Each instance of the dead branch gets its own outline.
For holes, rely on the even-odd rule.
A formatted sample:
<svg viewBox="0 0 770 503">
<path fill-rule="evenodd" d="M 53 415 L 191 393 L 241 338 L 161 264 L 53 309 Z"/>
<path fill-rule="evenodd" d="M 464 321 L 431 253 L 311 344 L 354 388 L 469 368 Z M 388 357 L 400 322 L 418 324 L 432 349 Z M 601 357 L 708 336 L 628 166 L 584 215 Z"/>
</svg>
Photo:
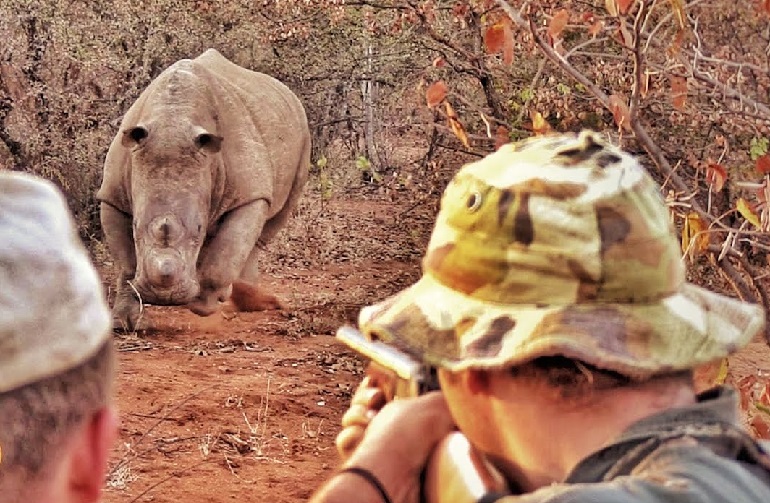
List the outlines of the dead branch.
<svg viewBox="0 0 770 503">
<path fill-rule="evenodd" d="M 729 259 L 733 258 L 737 260 L 741 258 L 735 250 L 730 249 L 721 260 L 717 258 L 723 250 L 721 246 L 711 245 L 707 248 L 712 254 L 712 258 L 725 279 L 733 288 L 742 301 L 756 302 L 757 298 L 752 287 L 735 268 Z"/>
</svg>

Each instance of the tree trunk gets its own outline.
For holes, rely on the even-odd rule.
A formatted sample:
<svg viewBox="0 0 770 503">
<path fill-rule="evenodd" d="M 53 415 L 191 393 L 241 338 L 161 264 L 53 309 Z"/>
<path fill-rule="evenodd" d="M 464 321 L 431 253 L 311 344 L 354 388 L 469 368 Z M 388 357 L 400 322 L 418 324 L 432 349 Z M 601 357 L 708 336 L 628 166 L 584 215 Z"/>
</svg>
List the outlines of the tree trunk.
<svg viewBox="0 0 770 503">
<path fill-rule="evenodd" d="M 361 81 L 361 87 L 364 109 L 365 134 L 364 132 L 366 157 L 370 163 L 373 173 L 380 169 L 380 161 L 375 142 L 375 135 L 378 128 L 376 121 L 375 107 L 376 97 L 376 83 L 373 78 L 373 49 L 371 43 L 366 46 L 367 74 L 368 79 Z"/>
</svg>

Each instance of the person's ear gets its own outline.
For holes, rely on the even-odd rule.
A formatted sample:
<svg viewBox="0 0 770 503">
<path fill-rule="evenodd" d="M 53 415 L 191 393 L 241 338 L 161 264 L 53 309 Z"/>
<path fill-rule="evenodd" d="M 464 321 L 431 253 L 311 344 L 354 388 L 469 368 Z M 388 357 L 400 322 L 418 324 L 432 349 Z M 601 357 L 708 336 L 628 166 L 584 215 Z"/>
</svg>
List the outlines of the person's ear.
<svg viewBox="0 0 770 503">
<path fill-rule="evenodd" d="M 94 503 L 100 500 L 101 491 L 104 484 L 110 451 L 114 441 L 117 436 L 118 422 L 117 411 L 111 406 L 107 406 L 94 413 L 88 418 L 72 442 L 68 478 L 70 491 L 77 501 L 84 503 Z"/>
<path fill-rule="evenodd" d="M 465 384 L 470 393 L 477 395 L 488 395 L 490 392 L 490 374 L 488 370 L 474 369 L 470 369 L 465 372 Z"/>
</svg>

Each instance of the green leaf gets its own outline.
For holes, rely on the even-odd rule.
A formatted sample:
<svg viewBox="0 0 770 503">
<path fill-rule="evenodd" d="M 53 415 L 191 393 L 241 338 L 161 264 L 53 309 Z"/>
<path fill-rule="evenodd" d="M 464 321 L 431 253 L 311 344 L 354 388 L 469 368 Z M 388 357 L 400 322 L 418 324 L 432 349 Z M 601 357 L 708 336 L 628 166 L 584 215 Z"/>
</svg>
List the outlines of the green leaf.
<svg viewBox="0 0 770 503">
<path fill-rule="evenodd" d="M 520 100 L 526 102 L 530 100 L 534 97 L 534 92 L 531 88 L 527 87 L 520 90 L 519 94 Z"/>
<path fill-rule="evenodd" d="M 740 214 L 757 228 L 761 228 L 760 220 L 758 216 L 752 209 L 749 203 L 743 198 L 739 198 L 736 204 L 736 208 Z"/>
<path fill-rule="evenodd" d="M 371 169 L 371 164 L 369 160 L 364 156 L 359 156 L 356 160 L 356 164 L 357 168 L 363 172 L 369 172 Z"/>
<path fill-rule="evenodd" d="M 749 152 L 752 160 L 756 161 L 760 157 L 767 154 L 770 146 L 770 140 L 767 138 L 763 138 L 753 137 L 750 142 L 750 148 Z"/>
</svg>

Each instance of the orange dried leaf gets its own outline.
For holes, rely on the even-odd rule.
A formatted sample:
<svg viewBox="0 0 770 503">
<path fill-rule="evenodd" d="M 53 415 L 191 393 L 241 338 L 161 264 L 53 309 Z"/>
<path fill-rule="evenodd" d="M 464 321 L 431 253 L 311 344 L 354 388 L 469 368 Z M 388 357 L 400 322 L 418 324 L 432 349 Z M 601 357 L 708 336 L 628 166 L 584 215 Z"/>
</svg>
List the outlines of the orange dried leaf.
<svg viewBox="0 0 770 503">
<path fill-rule="evenodd" d="M 451 104 L 447 101 L 443 103 L 445 104 L 445 109 L 447 117 L 456 119 L 458 117 L 454 109 Z"/>
<path fill-rule="evenodd" d="M 760 0 L 760 10 L 765 12 L 766 14 L 770 14 L 770 0 Z"/>
<path fill-rule="evenodd" d="M 489 54 L 503 53 L 503 60 L 505 64 L 510 65 L 513 61 L 513 53 L 514 45 L 512 28 L 509 21 L 503 20 L 489 27 L 484 34 L 484 45 Z"/>
<path fill-rule="evenodd" d="M 750 374 L 741 378 L 737 381 L 736 386 L 740 393 L 740 408 L 744 411 L 748 410 L 749 405 L 749 401 L 753 394 L 753 387 L 757 380 L 756 376 Z"/>
<path fill-rule="evenodd" d="M 604 25 L 604 21 L 602 20 L 597 20 L 589 27 L 588 32 L 592 37 L 596 37 L 597 34 L 603 29 Z"/>
<path fill-rule="evenodd" d="M 445 98 L 448 92 L 448 89 L 446 85 L 443 81 L 437 81 L 429 86 L 426 91 L 426 95 L 427 105 L 430 108 L 434 107 L 442 102 Z"/>
<path fill-rule="evenodd" d="M 468 137 L 462 124 L 458 119 L 449 117 L 450 128 L 455 135 L 461 142 L 466 148 L 470 148 Z"/>
<path fill-rule="evenodd" d="M 616 124 L 628 131 L 631 131 L 631 117 L 630 110 L 625 99 L 621 95 L 614 94 L 609 97 L 611 110 Z"/>
<path fill-rule="evenodd" d="M 458 118 L 456 113 L 451 105 L 448 101 L 444 101 L 445 105 L 447 117 L 449 124 L 450 128 L 455 135 L 461 142 L 466 148 L 470 148 L 468 137 L 464 127 Z"/>
<path fill-rule="evenodd" d="M 761 228 L 760 220 L 758 216 L 751 207 L 751 205 L 743 198 L 739 198 L 736 204 L 736 208 L 739 213 L 748 221 L 756 227 Z"/>
<path fill-rule="evenodd" d="M 766 410 L 770 409 L 770 389 L 768 389 L 770 382 L 766 382 L 762 387 L 758 401 L 764 408 Z"/>
<path fill-rule="evenodd" d="M 635 0 L 617 0 L 617 4 L 618 10 L 620 14 L 625 14 L 628 12 L 629 8 L 634 1 Z"/>
<path fill-rule="evenodd" d="M 719 164 L 710 163 L 707 167 L 706 172 L 706 181 L 713 190 L 717 192 L 721 191 L 727 178 L 727 173 L 725 167 Z"/>
<path fill-rule="evenodd" d="M 687 25 L 687 19 L 685 13 L 685 9 L 684 0 L 671 0 L 672 7 L 673 9 L 680 28 L 683 30 Z"/>
<path fill-rule="evenodd" d="M 673 76 L 670 78 L 672 97 L 672 103 L 675 109 L 680 110 L 684 110 L 687 96 L 687 78 L 680 76 Z"/>
<path fill-rule="evenodd" d="M 748 395 L 752 395 L 752 390 L 754 386 L 758 381 L 758 379 L 754 374 L 750 374 L 741 378 L 737 381 L 736 385 L 741 392 Z"/>
<path fill-rule="evenodd" d="M 759 173 L 766 174 L 770 174 L 770 154 L 766 154 L 756 159 L 756 169 Z"/>
<path fill-rule="evenodd" d="M 532 123 L 532 129 L 535 135 L 542 135 L 547 133 L 551 131 L 551 127 L 540 112 L 530 111 L 530 116 Z"/>
<path fill-rule="evenodd" d="M 443 57 L 438 57 L 433 60 L 432 65 L 433 66 L 437 68 L 439 68 L 444 67 L 446 63 Z"/>
<path fill-rule="evenodd" d="M 755 433 L 757 438 L 766 440 L 770 439 L 770 424 L 766 419 L 759 415 L 755 415 L 752 419 L 750 424 Z"/>
<path fill-rule="evenodd" d="M 487 28 L 484 34 L 484 45 L 488 53 L 493 54 L 499 53 L 503 48 L 505 37 L 505 25 L 503 22 L 499 22 Z"/>
<path fill-rule="evenodd" d="M 495 150 L 498 150 L 502 146 L 510 142 L 510 134 L 508 129 L 504 126 L 500 125 L 497 129 L 495 137 Z"/>
<path fill-rule="evenodd" d="M 698 213 L 691 212 L 686 215 L 683 226 L 681 245 L 683 253 L 687 253 L 691 260 L 698 254 L 706 250 L 709 244 L 709 235 L 705 232 L 708 227 Z"/>
<path fill-rule="evenodd" d="M 610 15 L 611 16 L 617 16 L 618 14 L 618 9 L 617 0 L 605 0 L 605 5 L 606 9 Z"/>
<path fill-rule="evenodd" d="M 558 38 L 568 24 L 570 16 L 569 10 L 565 9 L 560 9 L 552 18 L 549 25 L 548 29 L 548 33 L 552 39 Z"/>
</svg>

